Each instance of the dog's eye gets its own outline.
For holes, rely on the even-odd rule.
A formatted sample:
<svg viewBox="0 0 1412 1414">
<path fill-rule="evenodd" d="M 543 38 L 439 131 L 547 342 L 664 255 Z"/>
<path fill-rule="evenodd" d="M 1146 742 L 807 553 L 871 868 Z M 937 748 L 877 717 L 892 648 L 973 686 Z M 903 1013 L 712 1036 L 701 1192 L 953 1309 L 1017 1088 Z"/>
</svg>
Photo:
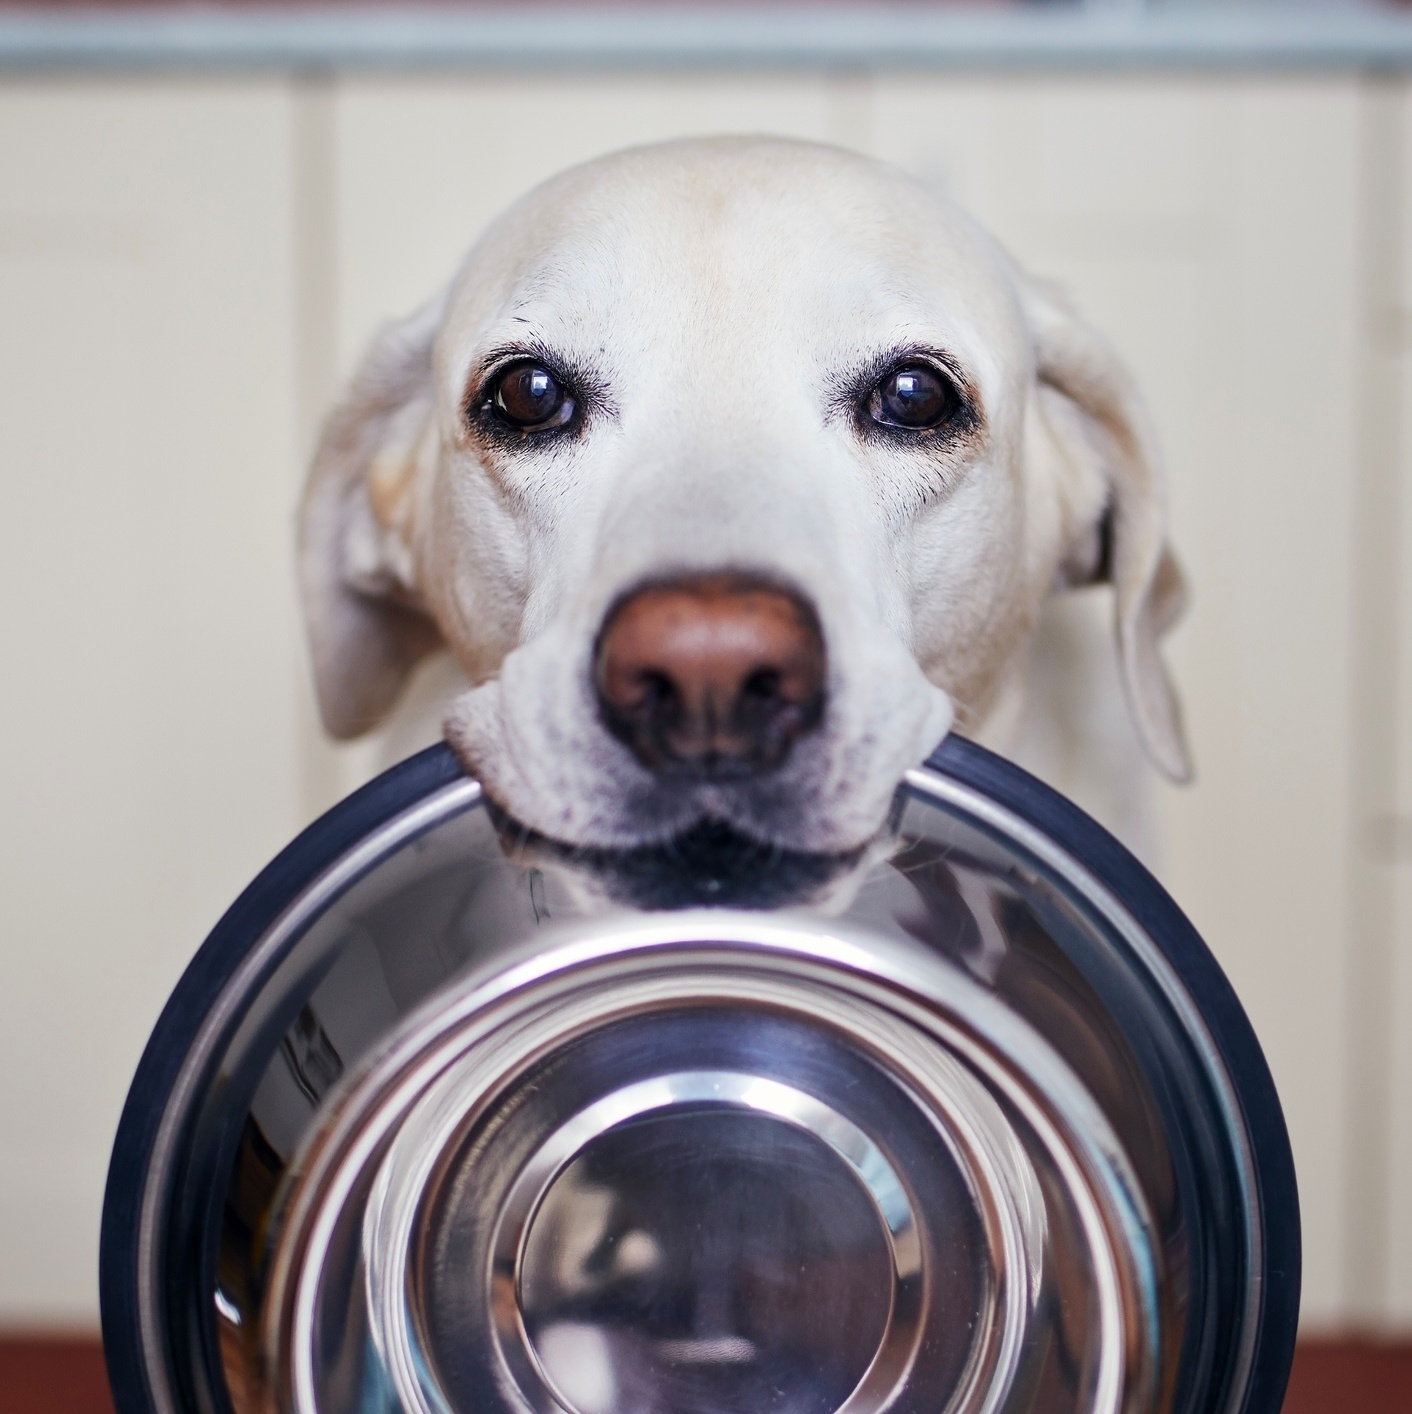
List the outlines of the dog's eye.
<svg viewBox="0 0 1412 1414">
<path fill-rule="evenodd" d="M 489 388 L 487 401 L 502 421 L 521 431 L 538 431 L 565 425 L 573 416 L 576 403 L 555 375 L 539 364 L 527 362 L 512 365 L 497 376 Z"/>
<path fill-rule="evenodd" d="M 875 422 L 885 426 L 913 430 L 935 429 L 950 421 L 962 404 L 953 382 L 930 364 L 912 361 L 893 369 L 874 388 L 867 405 L 868 414 Z"/>
</svg>

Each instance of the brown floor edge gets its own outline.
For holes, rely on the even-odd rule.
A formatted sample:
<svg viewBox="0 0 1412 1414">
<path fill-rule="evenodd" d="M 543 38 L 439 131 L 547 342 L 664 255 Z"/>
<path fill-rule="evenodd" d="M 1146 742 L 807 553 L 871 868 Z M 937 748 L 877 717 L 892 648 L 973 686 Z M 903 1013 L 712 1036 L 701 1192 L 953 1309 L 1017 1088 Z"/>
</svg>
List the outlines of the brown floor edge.
<svg viewBox="0 0 1412 1414">
<path fill-rule="evenodd" d="M 1412 1343 L 1385 1344 L 1357 1341 L 1308 1341 L 1299 1346 L 1284 1414 L 1412 1414 Z M 100 1346 L 96 1340 L 78 1338 L 0 1337 L 0 1414 L 112 1414 Z"/>
<path fill-rule="evenodd" d="M 1377 1343 L 1369 1341 L 1320 1341 L 1301 1342 L 1298 1347 L 1283 1414 L 1412 1414 L 1412 1343 Z"/>
<path fill-rule="evenodd" d="M 112 1414 L 113 1408 L 108 1389 L 101 1345 L 95 1338 L 0 1337 L 0 1414 Z"/>
</svg>

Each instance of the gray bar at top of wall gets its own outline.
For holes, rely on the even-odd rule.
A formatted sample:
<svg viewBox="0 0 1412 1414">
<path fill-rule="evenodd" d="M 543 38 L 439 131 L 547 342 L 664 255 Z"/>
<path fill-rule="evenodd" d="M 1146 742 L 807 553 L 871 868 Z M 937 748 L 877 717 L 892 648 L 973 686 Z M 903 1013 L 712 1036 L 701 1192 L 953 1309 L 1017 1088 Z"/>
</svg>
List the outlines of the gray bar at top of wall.
<svg viewBox="0 0 1412 1414">
<path fill-rule="evenodd" d="M 732 67 L 857 69 L 1170 68 L 1412 68 L 1412 11 L 1365 4 L 1166 4 L 1154 8 L 1128 0 L 1083 5 L 1058 3 L 973 6 L 949 4 L 601 5 L 341 5 L 162 6 L 102 8 L 0 8 L 0 69 L 10 72 L 188 70 L 200 71 L 439 70 Z"/>
</svg>

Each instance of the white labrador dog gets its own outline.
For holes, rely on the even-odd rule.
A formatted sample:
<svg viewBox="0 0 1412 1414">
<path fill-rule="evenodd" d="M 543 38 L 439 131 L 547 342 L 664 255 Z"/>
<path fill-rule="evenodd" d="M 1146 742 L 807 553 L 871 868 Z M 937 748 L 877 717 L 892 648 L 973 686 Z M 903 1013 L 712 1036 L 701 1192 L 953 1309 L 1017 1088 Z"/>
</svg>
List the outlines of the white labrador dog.
<svg viewBox="0 0 1412 1414">
<path fill-rule="evenodd" d="M 1143 409 L 1108 346 L 1051 292 L 1032 281 L 967 217 L 897 171 L 836 149 L 768 138 L 673 142 L 624 152 L 566 172 L 525 197 L 483 236 L 448 287 L 414 316 L 383 331 L 326 429 L 302 505 L 302 578 L 322 715 L 335 737 L 359 735 L 387 717 L 417 661 L 445 645 L 467 681 L 445 708 L 446 736 L 505 813 L 545 839 L 595 851 L 650 846 L 710 824 L 782 851 L 840 856 L 862 849 L 882 827 L 898 779 L 954 726 L 1032 765 L 1144 846 L 1140 747 L 1169 778 L 1189 774 L 1178 709 L 1157 646 L 1180 610 L 1183 585 L 1166 545 L 1161 485 Z M 1110 627 L 1095 639 L 1091 606 L 1051 604 L 1056 594 L 1111 581 Z"/>
</svg>

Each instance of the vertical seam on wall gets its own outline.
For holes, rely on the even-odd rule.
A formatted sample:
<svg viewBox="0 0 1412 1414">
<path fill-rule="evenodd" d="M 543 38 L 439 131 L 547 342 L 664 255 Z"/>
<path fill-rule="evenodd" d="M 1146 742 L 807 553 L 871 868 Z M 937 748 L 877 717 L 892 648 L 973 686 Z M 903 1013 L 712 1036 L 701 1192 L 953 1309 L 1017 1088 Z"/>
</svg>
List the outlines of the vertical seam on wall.
<svg viewBox="0 0 1412 1414">
<path fill-rule="evenodd" d="M 336 212 L 336 81 L 328 75 L 296 76 L 292 82 L 294 194 L 297 369 L 301 454 L 310 456 L 334 387 L 336 370 L 338 284 Z"/>
<path fill-rule="evenodd" d="M 1354 840 L 1348 903 L 1349 986 L 1345 1257 L 1346 1305 L 1356 1326 L 1375 1328 L 1389 1319 L 1390 1271 L 1387 1249 L 1391 1198 L 1389 1179 L 1392 1040 L 1393 881 L 1379 845 L 1379 826 L 1394 808 L 1397 753 L 1399 378 L 1404 339 L 1400 329 L 1400 246 L 1402 238 L 1404 81 L 1395 75 L 1369 73 L 1362 82 L 1360 152 L 1360 391 L 1353 537 L 1350 643 L 1352 730 L 1350 743 Z"/>
<path fill-rule="evenodd" d="M 328 74 L 306 74 L 291 79 L 291 139 L 293 151 L 293 246 L 298 438 L 301 475 L 316 447 L 319 432 L 336 391 L 339 287 L 337 211 L 337 79 Z M 300 666 L 304 687 L 300 700 L 300 748 L 302 813 L 306 819 L 315 817 L 345 792 L 337 755 L 325 735 L 312 698 L 312 683 L 306 653 Z"/>
</svg>

